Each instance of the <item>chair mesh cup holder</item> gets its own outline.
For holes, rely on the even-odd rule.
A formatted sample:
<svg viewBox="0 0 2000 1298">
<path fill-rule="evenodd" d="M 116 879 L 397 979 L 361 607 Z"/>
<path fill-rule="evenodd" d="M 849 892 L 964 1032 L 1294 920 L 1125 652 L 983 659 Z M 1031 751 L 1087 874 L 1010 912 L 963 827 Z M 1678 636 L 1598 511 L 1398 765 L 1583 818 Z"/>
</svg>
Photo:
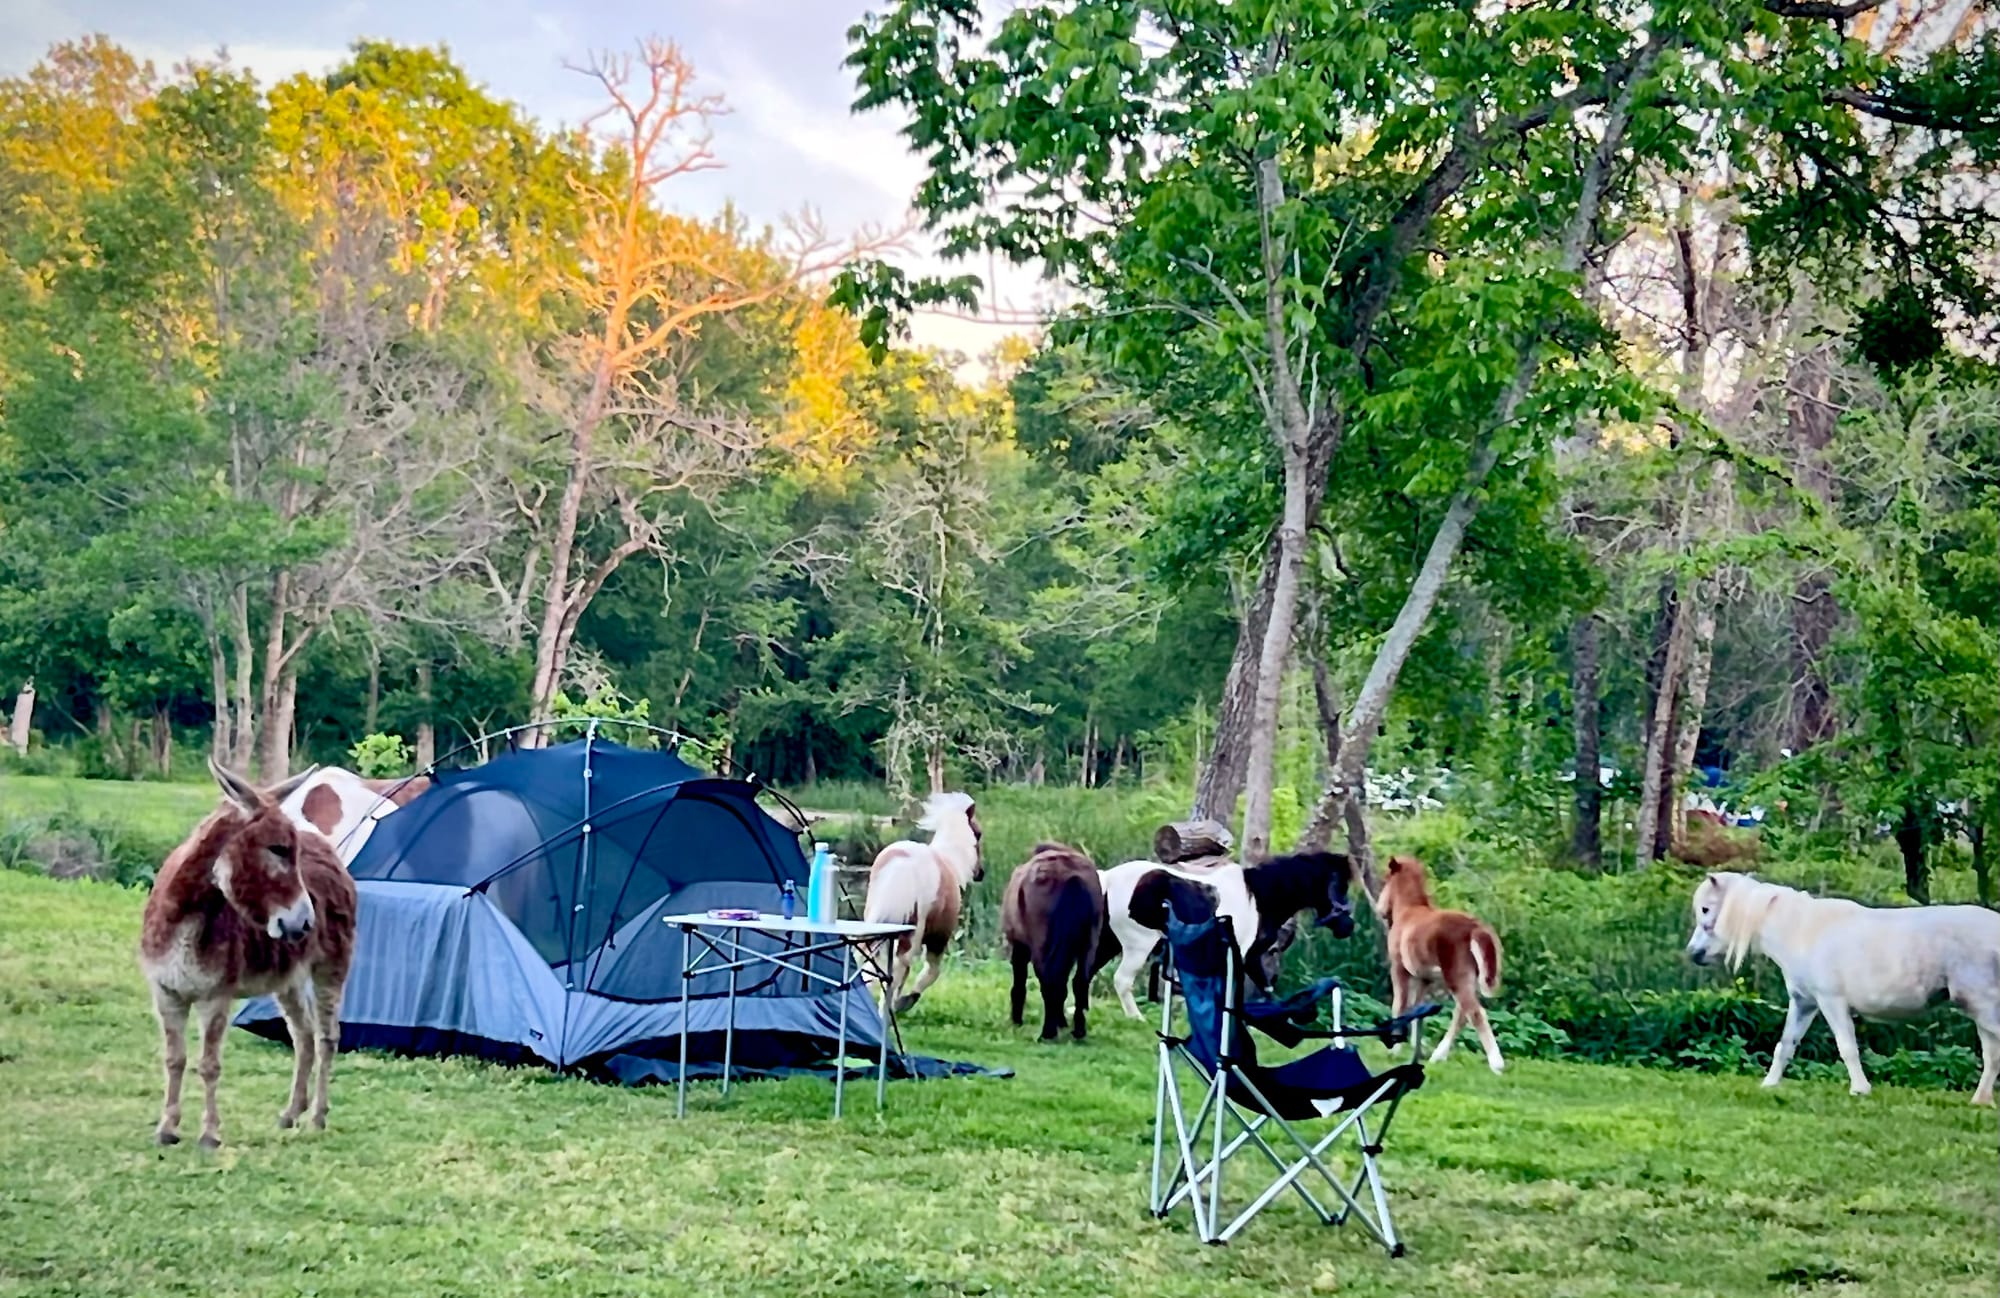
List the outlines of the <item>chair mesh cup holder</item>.
<svg viewBox="0 0 2000 1298">
<path fill-rule="evenodd" d="M 1394 1257 L 1405 1251 L 1393 1221 L 1378 1159 L 1403 1097 L 1421 1085 L 1423 1023 L 1441 1008 L 1430 1004 L 1367 1028 L 1345 1025 L 1339 981 L 1326 978 L 1286 998 L 1246 996 L 1241 955 L 1226 916 L 1189 923 L 1170 913 L 1166 920 L 1167 974 L 1159 1036 L 1150 1208 L 1161 1219 L 1188 1205 L 1197 1236 L 1205 1243 L 1225 1243 L 1289 1189 L 1327 1226 L 1356 1220 Z M 1357 1039 L 1410 1043 L 1412 1062 L 1373 1072 L 1354 1046 Z M 1311 1039 L 1326 1043 L 1311 1053 L 1267 1068 L 1256 1060 L 1256 1035 L 1289 1049 Z M 1239 1209 L 1225 1208 L 1225 1173 L 1233 1162 L 1249 1164 L 1238 1179 L 1269 1171 L 1270 1180 L 1241 1181 L 1253 1196 Z M 1348 1178 L 1331 1167 L 1335 1151 L 1351 1151 L 1358 1166 Z M 1315 1140 L 1295 1124 L 1335 1121 Z M 1330 1007 L 1330 1027 L 1318 1026 L 1321 1005 Z"/>
</svg>

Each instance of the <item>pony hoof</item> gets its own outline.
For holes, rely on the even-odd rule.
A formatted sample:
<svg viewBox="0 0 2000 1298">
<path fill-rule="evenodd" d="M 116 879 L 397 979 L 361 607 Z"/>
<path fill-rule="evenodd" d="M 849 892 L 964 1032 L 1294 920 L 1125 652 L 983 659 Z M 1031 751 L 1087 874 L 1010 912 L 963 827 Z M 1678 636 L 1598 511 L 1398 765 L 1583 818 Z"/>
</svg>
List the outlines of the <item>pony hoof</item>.
<svg viewBox="0 0 2000 1298">
<path fill-rule="evenodd" d="M 166 1147 L 177 1145 L 182 1139 L 177 1132 L 166 1130 L 158 1130 L 155 1135 L 156 1143 L 161 1146 Z"/>
<path fill-rule="evenodd" d="M 200 1148 L 211 1151 L 219 1149 L 223 1143 L 220 1136 L 205 1134 L 200 1137 L 198 1143 Z"/>
<path fill-rule="evenodd" d="M 1995 1107 L 1995 1101 L 1993 1096 L 1989 1094 L 1984 1096 L 1974 1095 L 1971 1100 L 1972 1105 L 1978 1107 L 1991 1108 Z"/>
<path fill-rule="evenodd" d="M 289 1112 L 279 1114 L 276 1124 L 280 1130 L 289 1130 L 296 1126 L 298 1114 Z"/>
<path fill-rule="evenodd" d="M 327 1119 L 325 1115 L 317 1115 L 312 1118 L 311 1123 L 312 1129 L 316 1131 L 324 1131 L 327 1126 Z"/>
<path fill-rule="evenodd" d="M 1504 1061 L 1498 1060 L 1489 1061 L 1489 1067 L 1495 1075 L 1503 1074 L 1505 1066 Z"/>
<path fill-rule="evenodd" d="M 894 1013 L 901 1014 L 908 1012 L 917 1002 L 919 997 L 913 993 L 899 997 L 896 1001 L 894 1007 Z"/>
<path fill-rule="evenodd" d="M 1854 1086 L 1850 1088 L 1850 1096 L 1864 1097 L 1870 1094 L 1872 1090 L 1872 1086 L 1864 1084 L 1859 1086 Z"/>
</svg>

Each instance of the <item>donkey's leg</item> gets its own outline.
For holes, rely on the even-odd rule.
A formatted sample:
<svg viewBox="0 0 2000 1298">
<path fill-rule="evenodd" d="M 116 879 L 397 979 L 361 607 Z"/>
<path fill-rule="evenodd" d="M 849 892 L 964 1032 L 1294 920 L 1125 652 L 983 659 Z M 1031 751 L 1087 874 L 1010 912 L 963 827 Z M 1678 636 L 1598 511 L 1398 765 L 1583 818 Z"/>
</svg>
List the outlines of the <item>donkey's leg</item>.
<svg viewBox="0 0 2000 1298">
<path fill-rule="evenodd" d="M 329 1107 L 329 1088 L 334 1059 L 338 1049 L 340 1030 L 339 1014 L 343 996 L 345 971 L 331 977 L 321 973 L 315 975 L 313 992 L 317 1023 L 317 1083 L 311 1118 L 314 1129 L 325 1129 Z"/>
<path fill-rule="evenodd" d="M 1789 994 L 1789 1002 L 1785 1024 L 1779 1041 L 1774 1049 L 1772 1062 L 1762 1082 L 1763 1087 L 1774 1087 L 1778 1085 L 1799 1043 L 1819 1014 L 1818 1006 L 1801 992 L 1792 989 Z"/>
<path fill-rule="evenodd" d="M 1454 1007 L 1452 1016 L 1446 1031 L 1428 1058 L 1428 1062 L 1433 1065 L 1441 1064 L 1449 1055 L 1468 1016 L 1468 1000 L 1476 1002 L 1476 997 L 1454 993 Z"/>
<path fill-rule="evenodd" d="M 925 967 L 916 984 L 898 1003 L 897 1008 L 899 1013 L 910 1009 L 936 981 L 942 972 L 943 948 L 925 950 Z"/>
<path fill-rule="evenodd" d="M 1971 1102 L 1981 1106 L 1993 1106 L 1995 1102 L 1994 1093 L 1996 1079 L 2000 1077 L 2000 1013 L 1989 1008 L 1988 1015 L 1975 1021 L 1982 1047 L 1983 1065 L 1981 1074 Z"/>
<path fill-rule="evenodd" d="M 1872 1088 L 1864 1072 L 1851 1013 L 1846 1003 L 1839 1000 L 1830 1000 L 1821 1003 L 1819 1007 L 1833 1033 L 1841 1057 L 1850 1075 L 1850 1093 L 1856 1095 L 1868 1095 Z"/>
<path fill-rule="evenodd" d="M 204 1106 L 202 1132 L 199 1143 L 205 1148 L 215 1149 L 221 1145 L 219 1114 L 219 1088 L 223 1039 L 227 1028 L 231 1001 L 227 996 L 204 1001 L 199 1007 L 202 1038 L 198 1071 L 204 1085 Z"/>
<path fill-rule="evenodd" d="M 1058 1039 L 1064 1024 L 1063 1004 L 1068 972 L 1051 962 L 1036 970 L 1043 1001 L 1043 1024 L 1040 1035 L 1041 1042 L 1052 1042 Z"/>
<path fill-rule="evenodd" d="M 165 1089 L 161 1117 L 156 1130 L 156 1139 L 160 1145 L 178 1144 L 181 1115 L 181 1093 L 187 1057 L 186 1032 L 189 1010 L 188 1002 L 156 986 L 153 990 L 154 1006 L 163 1033 L 163 1062 Z"/>
<path fill-rule="evenodd" d="M 289 1102 L 278 1118 L 278 1126 L 282 1129 L 292 1128 L 307 1106 L 316 1048 L 317 1026 L 316 1010 L 308 1003 L 304 986 L 294 984 L 278 991 L 276 998 L 294 1048 L 295 1062 L 292 1087 Z"/>
<path fill-rule="evenodd" d="M 1085 952 L 1085 956 L 1077 965 L 1073 975 L 1072 995 L 1073 1001 L 1073 1014 L 1072 1035 L 1075 1040 L 1084 1040 L 1087 1031 L 1086 1016 L 1095 950 L 1093 946 Z"/>
<path fill-rule="evenodd" d="M 1468 1013 L 1477 1036 L 1482 1045 L 1489 1068 L 1495 1075 L 1504 1071 L 1504 1062 L 1484 1004 L 1478 998 L 1475 992 L 1470 1002 Z"/>
<path fill-rule="evenodd" d="M 1115 994 L 1127 1018 L 1140 1019 L 1144 1017 L 1135 1000 L 1134 992 L 1137 976 L 1146 963 L 1146 958 L 1126 948 L 1122 951 L 1112 980 Z"/>
<path fill-rule="evenodd" d="M 1028 947 L 1022 943 L 1016 942 L 1011 944 L 1011 956 L 1013 977 L 1010 995 L 1010 1020 L 1013 1026 L 1018 1027 L 1023 1023 L 1030 955 Z"/>
</svg>

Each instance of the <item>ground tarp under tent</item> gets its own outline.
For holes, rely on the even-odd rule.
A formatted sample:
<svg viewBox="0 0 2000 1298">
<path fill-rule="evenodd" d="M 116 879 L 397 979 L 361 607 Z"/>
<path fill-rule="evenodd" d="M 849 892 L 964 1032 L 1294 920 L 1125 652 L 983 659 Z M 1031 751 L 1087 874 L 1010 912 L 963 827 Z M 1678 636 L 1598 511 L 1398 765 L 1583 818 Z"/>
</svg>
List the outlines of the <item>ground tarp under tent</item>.
<svg viewBox="0 0 2000 1298">
<path fill-rule="evenodd" d="M 659 1080 L 680 1050 L 682 937 L 660 917 L 727 906 L 778 911 L 783 881 L 805 894 L 809 867 L 796 837 L 758 805 L 752 783 L 706 775 L 671 752 L 634 749 L 593 736 L 551 747 L 508 752 L 480 766 L 437 772 L 434 787 L 382 821 L 351 865 L 360 893 L 358 949 L 342 1007 L 342 1046 L 428 1054 L 455 1053 L 575 1068 L 609 1079 Z M 871 1055 L 882 1041 L 881 1018 L 872 1000 L 858 988 L 838 993 L 796 976 L 748 971 L 739 975 L 734 1061 L 751 1070 L 787 1071 L 830 1064 L 844 995 L 850 1056 Z M 689 985 L 690 1073 L 721 1059 L 727 975 L 701 974 Z M 287 1031 L 271 997 L 247 1003 L 235 1022 L 260 1035 L 284 1042 Z"/>
</svg>

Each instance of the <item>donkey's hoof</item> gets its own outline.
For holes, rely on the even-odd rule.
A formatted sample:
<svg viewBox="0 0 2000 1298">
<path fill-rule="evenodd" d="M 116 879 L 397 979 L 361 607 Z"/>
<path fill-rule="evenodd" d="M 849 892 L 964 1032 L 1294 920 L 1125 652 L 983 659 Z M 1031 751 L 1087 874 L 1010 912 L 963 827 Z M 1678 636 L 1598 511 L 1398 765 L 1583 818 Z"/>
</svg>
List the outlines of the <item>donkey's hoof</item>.
<svg viewBox="0 0 2000 1298">
<path fill-rule="evenodd" d="M 280 1114 L 276 1121 L 277 1127 L 282 1130 L 288 1130 L 297 1126 L 298 1114 L 293 1111 L 285 1111 Z"/>
<path fill-rule="evenodd" d="M 1995 1107 L 1994 1097 L 1990 1094 L 1982 1095 L 1976 1093 L 1971 1100 L 1972 1106 L 1990 1108 Z"/>
<path fill-rule="evenodd" d="M 161 1146 L 166 1147 L 177 1145 L 182 1140 L 178 1132 L 167 1130 L 158 1130 L 155 1134 L 156 1143 Z"/>
<path fill-rule="evenodd" d="M 319 1114 L 314 1116 L 311 1120 L 312 1129 L 316 1131 L 325 1131 L 327 1124 L 327 1117 L 323 1114 Z"/>
<path fill-rule="evenodd" d="M 220 1148 L 223 1142 L 219 1136 L 215 1135 L 203 1134 L 198 1142 L 200 1148 L 212 1151 Z"/>
<path fill-rule="evenodd" d="M 1862 1097 L 1869 1095 L 1872 1090 L 1872 1086 L 1867 1083 L 1850 1086 L 1850 1096 Z"/>
</svg>

